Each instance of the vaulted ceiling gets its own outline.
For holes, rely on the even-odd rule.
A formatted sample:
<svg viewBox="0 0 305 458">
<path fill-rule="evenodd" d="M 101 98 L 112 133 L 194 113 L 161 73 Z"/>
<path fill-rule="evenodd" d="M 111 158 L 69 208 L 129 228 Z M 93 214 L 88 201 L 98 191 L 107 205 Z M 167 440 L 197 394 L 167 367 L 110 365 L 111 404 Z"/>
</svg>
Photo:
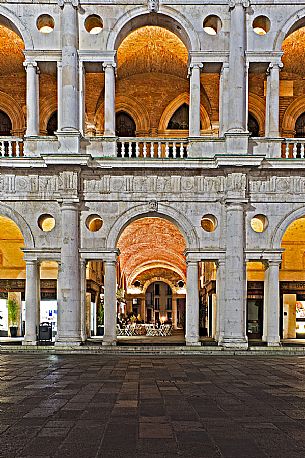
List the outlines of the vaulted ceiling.
<svg viewBox="0 0 305 458">
<path fill-rule="evenodd" d="M 186 266 L 184 252 L 186 246 L 184 238 L 178 228 L 172 223 L 164 219 L 151 217 L 147 217 L 135 221 L 125 228 L 119 240 L 118 245 L 120 252 L 119 258 L 121 269 L 127 280 L 129 287 L 137 277 L 145 278 L 165 275 L 165 279 L 171 276 L 176 279 L 177 275 L 181 278 L 185 278 Z M 144 276 L 143 272 L 146 272 Z"/>
<path fill-rule="evenodd" d="M 0 25 L 0 76 L 10 75 L 20 73 L 24 74 L 25 72 L 23 65 L 24 57 L 23 53 L 24 45 L 23 41 L 17 34 L 10 30 L 6 27 Z"/>
<path fill-rule="evenodd" d="M 305 76 L 304 62 L 305 60 L 305 27 L 302 27 L 294 32 L 285 39 L 282 47 L 284 52 L 284 55 L 282 59 L 284 64 L 284 68 L 285 72 L 291 73 L 295 73 L 301 76 Z"/>
</svg>

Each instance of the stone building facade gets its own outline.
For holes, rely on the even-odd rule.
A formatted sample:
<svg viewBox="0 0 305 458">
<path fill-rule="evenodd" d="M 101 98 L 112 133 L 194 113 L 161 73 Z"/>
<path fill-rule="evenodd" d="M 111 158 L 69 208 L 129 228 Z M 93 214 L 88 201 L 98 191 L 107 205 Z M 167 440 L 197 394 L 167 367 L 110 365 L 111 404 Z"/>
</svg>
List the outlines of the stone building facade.
<svg viewBox="0 0 305 458">
<path fill-rule="evenodd" d="M 129 2 L 62 0 L 58 1 L 8 2 L 0 4 L 1 49 L 0 54 L 0 206 L 2 241 L 0 256 L 1 291 L 10 294 L 18 289 L 25 302 L 25 345 L 36 345 L 39 320 L 41 278 L 55 281 L 57 293 L 57 345 L 78 345 L 90 335 L 88 303 L 88 285 L 91 281 L 99 296 L 103 289 L 105 346 L 116 344 L 117 290 L 122 288 L 131 304 L 137 295 L 145 301 L 145 293 L 154 280 L 164 282 L 171 287 L 176 299 L 185 298 L 185 339 L 187 345 L 198 345 L 202 303 L 208 302 L 209 322 L 207 333 L 222 346 L 244 348 L 248 347 L 248 301 L 257 297 L 262 300 L 259 337 L 270 346 L 278 345 L 285 334 L 285 317 L 291 312 L 285 310 L 280 282 L 286 283 L 285 294 L 301 295 L 303 290 L 305 241 L 302 237 L 305 188 L 304 166 L 305 74 L 305 2 L 228 0 L 190 2 L 168 1 Z M 15 270 L 6 264 L 15 237 L 5 230 L 9 221 L 19 228 L 21 236 L 13 255 Z M 282 239 L 294 224 L 290 240 Z M 12 286 L 14 278 L 20 280 L 20 288 Z M 251 287 L 261 291 L 251 297 Z M 24 254 L 23 260 L 18 256 L 21 246 Z"/>
</svg>

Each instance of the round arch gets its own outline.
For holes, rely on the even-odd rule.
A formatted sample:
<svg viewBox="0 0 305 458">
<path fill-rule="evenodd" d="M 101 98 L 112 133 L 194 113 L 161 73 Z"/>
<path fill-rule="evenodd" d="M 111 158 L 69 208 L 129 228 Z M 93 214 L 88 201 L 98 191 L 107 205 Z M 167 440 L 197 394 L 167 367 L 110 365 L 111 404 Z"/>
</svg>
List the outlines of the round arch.
<svg viewBox="0 0 305 458">
<path fill-rule="evenodd" d="M 271 240 L 271 245 L 273 249 L 277 249 L 281 246 L 282 240 L 283 237 L 290 224 L 294 222 L 296 220 L 302 217 L 305 217 L 305 206 L 300 208 L 292 211 L 287 215 L 282 220 L 276 227 Z"/>
<path fill-rule="evenodd" d="M 116 96 L 115 105 L 115 112 L 124 111 L 130 115 L 133 119 L 136 125 L 136 131 L 143 132 L 149 131 L 150 125 L 150 117 L 148 112 L 145 106 L 141 103 L 134 99 L 133 97 L 119 95 L 121 96 Z M 95 123 L 97 131 L 102 132 L 104 131 L 104 102 L 102 102 L 99 107 L 95 115 Z"/>
<path fill-rule="evenodd" d="M 28 224 L 20 214 L 6 205 L 2 203 L 0 203 L 0 215 L 1 215 L 10 219 L 15 222 L 16 226 L 17 225 L 21 232 L 23 236 L 26 248 L 34 248 L 35 246 L 34 238 L 31 230 Z"/>
<path fill-rule="evenodd" d="M 117 21 L 108 37 L 106 48 L 109 51 L 117 50 L 120 44 L 127 36 L 131 31 L 141 27 L 150 25 L 163 27 L 174 33 L 180 38 L 187 48 L 189 52 L 200 50 L 200 42 L 196 32 L 192 24 L 181 14 L 169 7 L 161 6 L 161 7 L 158 13 L 151 13 L 147 11 L 147 8 L 141 7 L 137 7 L 127 12 Z"/>
<path fill-rule="evenodd" d="M 175 112 L 183 103 L 189 104 L 189 94 L 185 92 L 181 94 L 171 101 L 165 109 L 162 114 L 160 120 L 158 130 L 160 132 L 167 130 L 168 123 Z M 206 130 L 211 129 L 211 121 L 207 111 L 205 107 L 200 103 L 200 119 L 201 117 L 202 130 Z"/>
<path fill-rule="evenodd" d="M 298 11 L 292 14 L 284 24 L 280 27 L 278 32 L 275 38 L 273 48 L 274 51 L 281 51 L 283 42 L 288 36 L 299 28 L 305 26 L 305 8 L 303 8 Z"/>
<path fill-rule="evenodd" d="M 298 118 L 301 114 L 305 112 L 305 96 L 303 95 L 301 96 L 300 96 L 291 103 L 287 108 L 284 113 L 282 124 L 282 131 L 284 132 L 288 131 L 293 133 L 295 130 L 295 124 Z"/>
<path fill-rule="evenodd" d="M 263 136 L 265 131 L 265 103 L 262 98 L 253 93 L 249 93 L 248 106 L 248 110 L 253 114 L 257 121 L 259 125 L 259 129 L 261 136 Z"/>
<path fill-rule="evenodd" d="M 162 262 L 158 261 L 152 261 L 147 263 L 139 265 L 132 273 L 128 279 L 128 283 L 131 284 L 135 280 L 137 276 L 146 271 L 155 268 L 162 268 L 173 271 L 174 272 L 181 276 L 181 277 L 185 282 L 186 278 L 184 272 L 176 266 L 173 265 L 163 261 Z"/>
<path fill-rule="evenodd" d="M 34 49 L 33 40 L 29 32 L 23 23 L 20 21 L 19 17 L 7 8 L 3 6 L 0 6 L 0 24 L 8 28 L 13 31 L 23 40 L 26 50 Z"/>
<path fill-rule="evenodd" d="M 133 221 L 146 217 L 158 217 L 167 219 L 178 227 L 185 239 L 189 249 L 199 248 L 199 239 L 194 227 L 184 215 L 177 210 L 167 205 L 153 201 L 148 203 L 135 206 L 123 213 L 116 221 L 110 229 L 106 239 L 108 248 L 113 249 L 116 247 L 119 238 L 124 229 Z"/>
<path fill-rule="evenodd" d="M 143 292 L 143 294 L 145 294 L 148 288 L 152 283 L 157 282 L 162 282 L 170 286 L 172 290 L 175 294 L 176 290 L 176 288 L 174 284 L 170 281 L 167 279 L 162 278 L 164 277 L 153 277 L 145 282 L 145 283 L 142 290 Z"/>
<path fill-rule="evenodd" d="M 22 108 L 14 98 L 4 92 L 0 92 L 0 110 L 6 113 L 9 117 L 11 121 L 12 125 L 12 132 L 21 135 L 24 133 L 25 127 L 25 117 Z"/>
<path fill-rule="evenodd" d="M 51 99 L 51 101 L 49 97 L 44 97 L 40 103 L 40 131 L 44 133 L 48 132 L 47 131 L 47 125 L 50 118 L 52 114 L 56 111 L 57 111 L 57 100 L 55 99 Z"/>
</svg>

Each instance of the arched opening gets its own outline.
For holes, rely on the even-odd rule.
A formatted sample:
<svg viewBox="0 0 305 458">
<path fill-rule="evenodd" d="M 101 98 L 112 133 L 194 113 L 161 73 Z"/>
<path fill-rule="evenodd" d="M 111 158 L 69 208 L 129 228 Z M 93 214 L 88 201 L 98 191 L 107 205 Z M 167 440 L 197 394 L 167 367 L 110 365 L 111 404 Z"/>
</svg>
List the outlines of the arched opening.
<svg viewBox="0 0 305 458">
<path fill-rule="evenodd" d="M 305 277 L 304 257 L 305 249 L 305 217 L 300 217 L 289 225 L 282 239 L 281 248 L 285 250 L 283 254 L 280 272 L 280 286 L 281 308 L 281 321 L 280 325 L 281 331 L 281 336 L 285 339 L 305 339 L 305 289 L 304 285 Z"/>
<path fill-rule="evenodd" d="M 182 343 L 184 339 L 185 317 L 186 311 L 185 307 L 186 295 L 185 287 L 186 277 L 186 262 L 184 252 L 186 245 L 184 237 L 175 224 L 161 217 L 143 217 L 132 222 L 123 230 L 117 243 L 120 253 L 118 262 L 117 283 L 120 296 L 117 306 L 117 319 L 121 329 L 133 329 L 132 334 L 150 337 L 165 337 L 159 329 L 162 323 L 171 334 L 173 329 Z"/>
<path fill-rule="evenodd" d="M 183 130 L 188 130 L 189 128 L 189 106 L 185 103 L 179 107 L 172 116 L 169 122 L 167 127 L 168 129 Z"/>
<path fill-rule="evenodd" d="M 295 125 L 295 137 L 298 138 L 305 138 L 305 113 L 302 113 L 297 119 Z"/>
<path fill-rule="evenodd" d="M 148 114 L 149 123 L 145 132 L 139 130 L 139 126 L 136 126 L 137 136 L 145 136 L 158 137 L 158 128 L 162 114 L 171 101 L 182 93 L 189 92 L 189 82 L 187 76 L 188 50 L 179 36 L 168 28 L 160 25 L 144 25 L 133 30 L 121 41 L 117 52 L 118 64 L 117 71 L 116 98 L 125 97 L 128 102 L 129 96 L 139 107 L 144 106 Z M 183 123 L 185 130 L 188 124 L 187 115 L 183 116 Z M 187 106 L 183 106 L 182 111 L 186 111 Z M 177 116 L 180 120 L 181 113 Z"/>
<path fill-rule="evenodd" d="M 127 113 L 123 111 L 119 111 L 121 112 L 116 113 L 116 135 L 119 137 L 135 137 L 136 133 L 136 125 L 132 117 Z"/>
<path fill-rule="evenodd" d="M 47 126 L 47 135 L 52 136 L 54 136 L 56 131 L 58 130 L 58 114 L 56 110 L 55 112 L 53 112 L 48 121 Z"/>
<path fill-rule="evenodd" d="M 6 113 L 1 110 L 0 111 L 0 136 L 9 136 L 11 135 L 12 127 L 12 123 L 10 118 Z"/>
<path fill-rule="evenodd" d="M 23 279 L 25 278 L 25 263 L 23 259 L 22 247 L 24 246 L 24 238 L 19 228 L 14 221 L 4 216 L 0 216 L 0 230 L 1 234 L 0 245 L 1 258 L 0 271 L 0 337 L 21 336 L 23 335 L 25 315 L 24 312 L 24 301 L 25 283 Z"/>
<path fill-rule="evenodd" d="M 248 131 L 250 132 L 250 136 L 253 137 L 259 137 L 260 135 L 260 129 L 259 124 L 255 116 L 250 112 L 248 114 Z"/>
</svg>

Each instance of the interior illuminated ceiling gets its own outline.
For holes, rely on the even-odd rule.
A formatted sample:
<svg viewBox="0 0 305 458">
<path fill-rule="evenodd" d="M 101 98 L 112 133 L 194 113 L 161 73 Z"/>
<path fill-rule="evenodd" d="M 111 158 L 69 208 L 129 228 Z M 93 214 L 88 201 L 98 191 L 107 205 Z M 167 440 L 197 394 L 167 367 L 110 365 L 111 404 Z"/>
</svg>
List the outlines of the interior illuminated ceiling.
<svg viewBox="0 0 305 458">
<path fill-rule="evenodd" d="M 118 74 L 120 78 L 126 77 L 134 74 L 145 73 L 167 73 L 187 78 L 187 71 L 188 53 L 186 47 L 178 37 L 173 33 L 163 28 L 156 26 L 146 26 L 135 30 L 128 35 L 123 41 L 120 46 L 117 53 L 118 63 Z"/>
<path fill-rule="evenodd" d="M 24 44 L 22 40 L 16 33 L 1 25 L 0 26 L 0 76 L 4 76 L 10 74 L 25 73 L 23 65 L 24 57 L 23 52 L 24 48 Z"/>
<path fill-rule="evenodd" d="M 135 221 L 126 227 L 121 235 L 117 245 L 120 251 L 119 259 L 121 270 L 127 281 L 129 288 L 136 280 L 140 281 L 142 285 L 151 278 L 158 277 L 166 279 L 174 283 L 180 280 L 185 280 L 186 269 L 186 265 L 184 253 L 186 246 L 184 238 L 178 228 L 172 223 L 164 219 L 151 217 L 147 217 Z"/>
<path fill-rule="evenodd" d="M 282 48 L 284 52 L 282 59 L 284 64 L 284 68 L 285 72 L 290 73 L 294 73 L 304 77 L 305 46 L 305 27 L 302 27 L 294 32 L 290 35 L 284 40 Z"/>
</svg>

